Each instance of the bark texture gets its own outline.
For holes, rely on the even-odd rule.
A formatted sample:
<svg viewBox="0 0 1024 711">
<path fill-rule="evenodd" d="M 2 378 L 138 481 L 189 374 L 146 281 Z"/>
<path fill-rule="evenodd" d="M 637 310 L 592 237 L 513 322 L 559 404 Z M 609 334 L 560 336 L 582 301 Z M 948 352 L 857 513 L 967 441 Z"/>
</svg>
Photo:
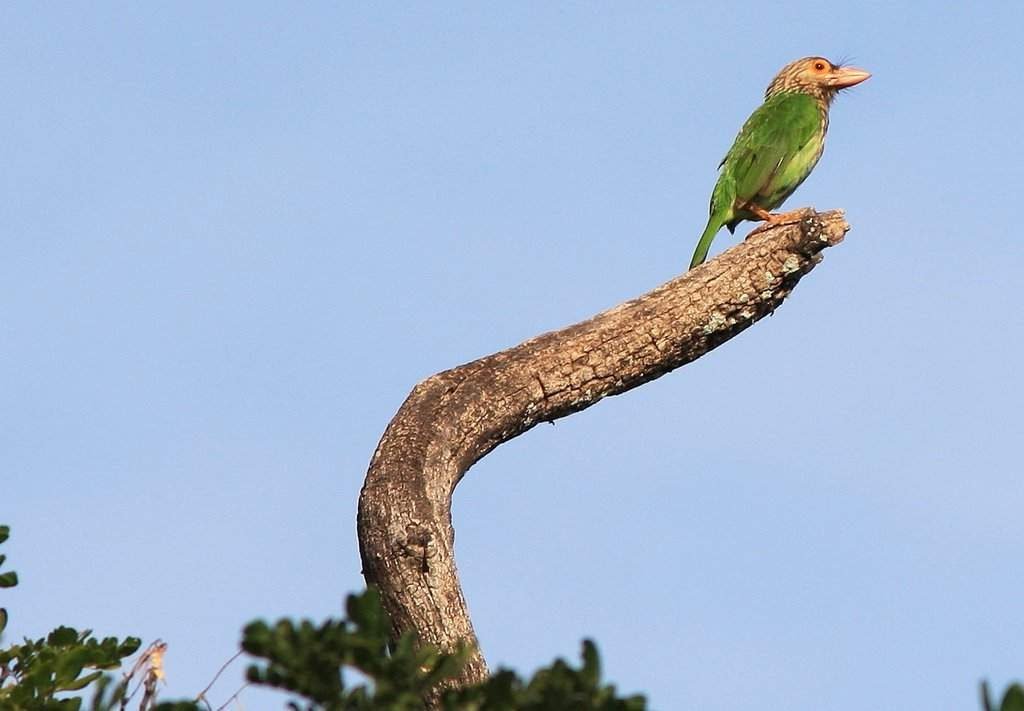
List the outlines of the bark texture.
<svg viewBox="0 0 1024 711">
<path fill-rule="evenodd" d="M 448 650 L 466 642 L 475 650 L 457 683 L 466 685 L 487 678 L 487 666 L 479 650 L 458 577 L 453 554 L 451 494 L 468 469 L 495 447 L 541 423 L 566 416 L 652 380 L 698 358 L 778 308 L 802 276 L 822 260 L 821 250 L 840 242 L 849 228 L 840 210 L 820 214 L 808 209 L 793 213 L 788 221 L 760 230 L 711 261 L 635 298 L 576 325 L 538 336 L 519 345 L 432 376 L 415 386 L 386 430 L 374 454 L 359 501 L 358 532 L 364 574 L 368 583 L 378 588 L 397 635 L 412 630 L 421 641 Z"/>
</svg>

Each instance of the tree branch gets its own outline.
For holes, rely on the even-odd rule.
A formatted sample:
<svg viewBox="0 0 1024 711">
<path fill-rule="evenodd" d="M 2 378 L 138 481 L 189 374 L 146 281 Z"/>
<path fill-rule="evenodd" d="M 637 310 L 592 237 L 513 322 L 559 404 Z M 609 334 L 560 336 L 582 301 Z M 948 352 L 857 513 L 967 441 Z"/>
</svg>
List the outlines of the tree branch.
<svg viewBox="0 0 1024 711">
<path fill-rule="evenodd" d="M 373 456 L 359 502 L 358 533 L 366 582 L 378 587 L 397 634 L 412 630 L 421 641 L 449 651 L 466 642 L 474 651 L 457 684 L 471 684 L 487 678 L 487 667 L 478 647 L 456 570 L 451 519 L 451 493 L 469 468 L 492 449 L 538 424 L 579 412 L 608 396 L 620 394 L 695 360 L 777 309 L 802 276 L 822 260 L 821 250 L 840 242 L 849 228 L 840 210 L 820 214 L 806 208 L 790 220 L 757 232 L 711 261 L 672 280 L 646 294 L 572 326 L 538 336 L 519 345 L 429 377 L 414 388 L 386 430 Z"/>
</svg>

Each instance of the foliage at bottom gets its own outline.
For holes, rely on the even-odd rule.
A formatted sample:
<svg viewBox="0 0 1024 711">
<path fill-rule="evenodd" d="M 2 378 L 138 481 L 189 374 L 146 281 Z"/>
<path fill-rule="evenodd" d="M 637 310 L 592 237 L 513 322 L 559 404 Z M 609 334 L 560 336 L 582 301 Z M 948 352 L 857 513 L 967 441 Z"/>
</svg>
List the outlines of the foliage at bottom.
<svg viewBox="0 0 1024 711">
<path fill-rule="evenodd" d="M 290 708 L 327 711 L 383 709 L 405 711 L 423 709 L 423 696 L 440 682 L 458 674 L 467 656 L 465 649 L 449 655 L 430 648 L 418 647 L 408 634 L 389 649 L 390 624 L 373 588 L 360 594 L 347 597 L 347 620 L 329 620 L 322 624 L 281 620 L 272 627 L 258 621 L 245 628 L 242 646 L 250 655 L 267 661 L 250 667 L 247 676 L 251 682 L 280 688 L 301 696 L 304 702 L 291 701 Z M 480 685 L 445 691 L 440 702 L 446 711 L 534 711 L 568 709 L 603 711 L 643 711 L 646 707 L 644 696 L 618 697 L 613 686 L 601 684 L 599 655 L 592 641 L 583 642 L 582 665 L 576 669 L 561 659 L 536 673 L 527 683 L 510 670 L 500 670 Z M 356 671 L 364 681 L 346 689 L 345 678 Z"/>
<path fill-rule="evenodd" d="M 393 644 L 389 641 L 390 624 L 374 589 L 346 598 L 346 618 L 322 622 L 281 620 L 272 625 L 258 620 L 245 627 L 241 647 L 256 661 L 247 670 L 248 683 L 285 690 L 293 696 L 286 706 L 295 711 L 420 711 L 425 694 L 459 673 L 468 655 L 466 649 L 447 654 L 417 644 L 408 634 Z M 45 637 L 0 648 L 0 711 L 81 711 L 87 691 L 91 699 L 89 711 L 126 711 L 138 693 L 138 711 L 213 711 L 203 693 L 191 700 L 157 703 L 157 689 L 162 677 L 162 656 L 166 646 L 158 641 L 150 645 L 118 680 L 109 673 L 140 648 L 140 640 L 134 637 L 97 639 L 89 632 L 60 626 Z M 499 670 L 479 685 L 442 691 L 439 702 L 444 711 L 645 711 L 647 702 L 643 696 L 618 696 L 614 686 L 602 683 L 599 655 L 593 642 L 584 640 L 579 668 L 559 659 L 526 681 L 510 670 Z M 982 685 L 982 711 L 1024 711 L 1024 687 L 1010 685 L 998 706 L 991 699 L 987 685 Z M 0 589 L 18 585 L 16 572 L 0 573 Z M 7 624 L 7 611 L 0 607 L 0 636 Z M 0 525 L 0 544 L 8 538 L 9 528 Z"/>
</svg>

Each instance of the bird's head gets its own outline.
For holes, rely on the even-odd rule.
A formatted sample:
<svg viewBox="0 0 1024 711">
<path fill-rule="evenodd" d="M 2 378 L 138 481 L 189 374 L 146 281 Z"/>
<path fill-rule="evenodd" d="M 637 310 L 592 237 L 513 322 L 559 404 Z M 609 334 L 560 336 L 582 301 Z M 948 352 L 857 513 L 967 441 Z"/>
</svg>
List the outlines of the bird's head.
<svg viewBox="0 0 1024 711">
<path fill-rule="evenodd" d="M 765 99 L 784 92 L 794 92 L 812 95 L 828 105 L 839 91 L 863 82 L 871 76 L 868 72 L 852 67 L 837 65 L 822 57 L 807 57 L 789 63 L 777 74 L 766 91 Z"/>
</svg>

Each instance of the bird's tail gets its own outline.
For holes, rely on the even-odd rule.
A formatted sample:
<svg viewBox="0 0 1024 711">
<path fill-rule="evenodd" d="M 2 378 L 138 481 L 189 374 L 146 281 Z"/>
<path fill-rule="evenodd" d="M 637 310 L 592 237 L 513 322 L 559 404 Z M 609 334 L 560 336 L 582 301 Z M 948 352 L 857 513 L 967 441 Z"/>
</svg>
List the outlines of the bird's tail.
<svg viewBox="0 0 1024 711">
<path fill-rule="evenodd" d="M 710 218 L 704 231 L 699 240 L 692 258 L 689 269 L 692 269 L 701 264 L 705 261 L 708 252 L 714 238 L 722 226 L 722 222 L 713 214 Z"/>
</svg>

